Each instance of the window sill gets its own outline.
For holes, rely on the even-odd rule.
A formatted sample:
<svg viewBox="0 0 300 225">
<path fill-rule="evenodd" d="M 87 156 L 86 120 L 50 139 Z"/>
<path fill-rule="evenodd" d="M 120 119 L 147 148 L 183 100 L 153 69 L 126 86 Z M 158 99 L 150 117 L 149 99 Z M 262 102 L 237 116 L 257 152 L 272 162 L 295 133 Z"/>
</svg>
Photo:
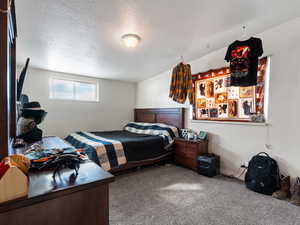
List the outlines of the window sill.
<svg viewBox="0 0 300 225">
<path fill-rule="evenodd" d="M 65 99 L 55 98 L 49 97 L 49 100 L 58 101 L 65 102 L 69 102 L 84 103 L 98 103 L 101 101 L 97 100 L 85 100 L 69 99 Z"/>
<path fill-rule="evenodd" d="M 270 125 L 266 122 L 261 122 L 263 123 L 257 122 L 249 122 L 233 121 L 221 121 L 205 120 L 190 120 L 191 123 L 200 123 L 217 124 L 225 124 L 238 125 L 255 126 L 267 126 Z"/>
</svg>

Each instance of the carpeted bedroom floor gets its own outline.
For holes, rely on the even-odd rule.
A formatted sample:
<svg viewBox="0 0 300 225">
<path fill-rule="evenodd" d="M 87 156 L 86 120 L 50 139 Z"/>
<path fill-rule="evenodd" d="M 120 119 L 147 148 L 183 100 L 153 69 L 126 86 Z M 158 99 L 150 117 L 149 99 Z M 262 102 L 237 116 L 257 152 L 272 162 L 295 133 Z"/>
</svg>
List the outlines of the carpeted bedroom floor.
<svg viewBox="0 0 300 225">
<path fill-rule="evenodd" d="M 274 199 L 268 196 L 261 195 L 247 190 L 242 182 L 232 179 L 220 176 L 216 178 L 207 178 L 189 170 L 172 165 L 168 166 L 145 168 L 137 171 L 117 176 L 116 181 L 110 185 L 110 225 L 220 225 L 300 225 L 300 207 L 293 206 L 287 202 Z"/>
</svg>

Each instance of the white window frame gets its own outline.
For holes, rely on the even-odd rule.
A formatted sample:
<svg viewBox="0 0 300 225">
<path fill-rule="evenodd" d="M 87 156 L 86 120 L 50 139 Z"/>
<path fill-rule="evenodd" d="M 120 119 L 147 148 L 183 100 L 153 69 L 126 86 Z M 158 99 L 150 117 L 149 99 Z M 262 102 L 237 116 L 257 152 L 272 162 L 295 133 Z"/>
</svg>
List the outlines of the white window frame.
<svg viewBox="0 0 300 225">
<path fill-rule="evenodd" d="M 64 78 L 58 77 L 50 77 L 49 80 L 49 99 L 53 100 L 68 101 L 87 102 L 99 102 L 99 82 L 95 80 L 88 80 L 67 78 L 63 77 Z M 54 91 L 52 89 L 53 85 L 53 81 L 55 80 L 59 80 L 64 81 L 77 83 L 81 83 L 92 84 L 96 86 L 96 93 L 95 99 L 91 100 L 76 99 L 75 96 L 75 88 L 73 91 L 74 98 L 70 99 L 64 98 L 54 97 L 52 92 Z"/>
</svg>

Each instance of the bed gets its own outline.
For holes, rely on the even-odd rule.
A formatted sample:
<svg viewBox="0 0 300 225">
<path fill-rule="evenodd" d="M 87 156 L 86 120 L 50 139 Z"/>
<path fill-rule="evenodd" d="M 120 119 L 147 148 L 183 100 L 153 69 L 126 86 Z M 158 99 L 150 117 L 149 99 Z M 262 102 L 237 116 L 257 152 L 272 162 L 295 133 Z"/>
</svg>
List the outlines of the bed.
<svg viewBox="0 0 300 225">
<path fill-rule="evenodd" d="M 112 131 L 77 132 L 69 135 L 64 139 L 76 148 L 82 148 L 88 154 L 89 158 L 97 163 L 109 172 L 113 173 L 135 167 L 157 163 L 172 159 L 173 153 L 173 147 L 172 143 L 174 138 L 180 134 L 179 129 L 184 128 L 184 108 L 152 108 L 148 109 L 134 109 L 134 122 L 127 124 L 124 128 L 124 130 Z"/>
</svg>

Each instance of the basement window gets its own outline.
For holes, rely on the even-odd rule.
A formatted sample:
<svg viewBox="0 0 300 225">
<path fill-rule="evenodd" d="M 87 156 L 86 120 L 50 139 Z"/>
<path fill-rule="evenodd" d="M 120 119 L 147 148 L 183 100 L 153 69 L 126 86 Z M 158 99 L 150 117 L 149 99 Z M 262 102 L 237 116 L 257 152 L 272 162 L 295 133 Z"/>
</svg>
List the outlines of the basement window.
<svg viewBox="0 0 300 225">
<path fill-rule="evenodd" d="M 94 102 L 99 101 L 99 86 L 97 81 L 84 81 L 72 80 L 56 78 L 50 78 L 49 87 L 49 95 L 50 99 L 68 100 L 77 101 L 90 101 Z"/>
</svg>

